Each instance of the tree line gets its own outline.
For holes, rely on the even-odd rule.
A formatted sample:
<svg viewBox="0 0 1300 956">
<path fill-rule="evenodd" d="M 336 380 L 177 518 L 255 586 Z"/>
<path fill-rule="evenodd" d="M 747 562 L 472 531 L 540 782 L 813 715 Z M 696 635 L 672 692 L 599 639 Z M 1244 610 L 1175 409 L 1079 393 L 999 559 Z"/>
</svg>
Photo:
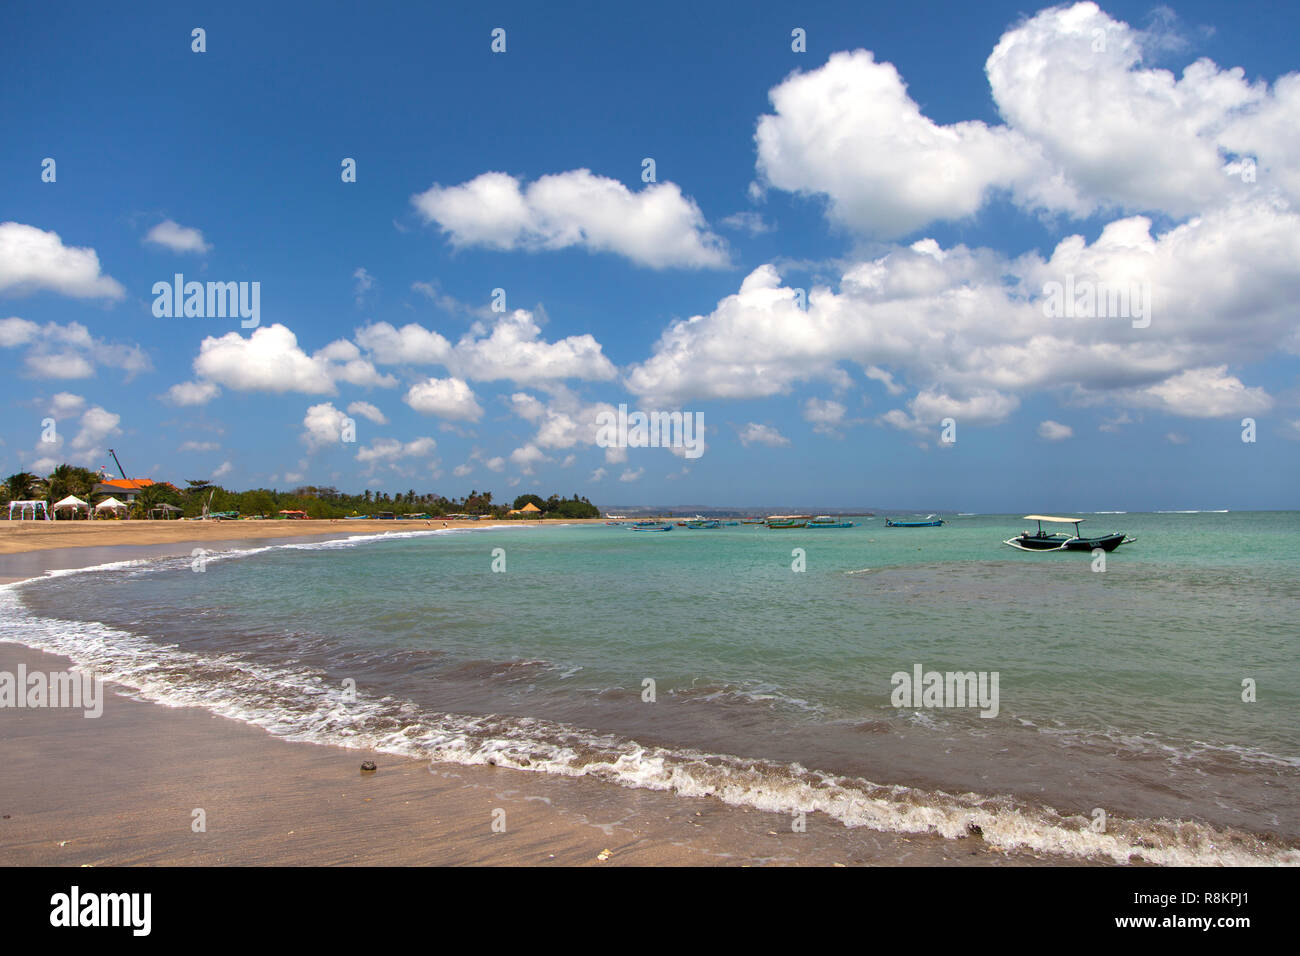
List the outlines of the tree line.
<svg viewBox="0 0 1300 956">
<path fill-rule="evenodd" d="M 536 494 L 518 495 L 511 504 L 493 501 L 492 492 L 473 489 L 466 496 L 450 498 L 432 493 L 417 493 L 414 489 L 393 494 L 367 489 L 360 494 L 348 494 L 330 486 L 303 485 L 287 491 L 263 488 L 235 491 L 202 479 L 187 481 L 184 489 L 163 481 L 143 488 L 131 509 L 132 517 L 144 517 L 164 503 L 181 509 L 180 516 L 197 517 L 207 513 L 235 513 L 243 517 L 278 518 L 281 511 L 301 511 L 311 518 L 326 519 L 392 515 L 396 517 L 422 515 L 432 518 L 460 514 L 504 519 L 508 510 L 520 509 L 530 502 L 539 509 L 543 518 L 598 518 L 601 511 L 584 496 L 563 497 L 553 494 L 545 499 Z M 6 506 L 10 500 L 47 500 L 51 505 L 71 494 L 88 502 L 100 475 L 88 469 L 63 463 L 44 478 L 24 471 L 8 476 L 0 488 L 0 505 Z"/>
</svg>

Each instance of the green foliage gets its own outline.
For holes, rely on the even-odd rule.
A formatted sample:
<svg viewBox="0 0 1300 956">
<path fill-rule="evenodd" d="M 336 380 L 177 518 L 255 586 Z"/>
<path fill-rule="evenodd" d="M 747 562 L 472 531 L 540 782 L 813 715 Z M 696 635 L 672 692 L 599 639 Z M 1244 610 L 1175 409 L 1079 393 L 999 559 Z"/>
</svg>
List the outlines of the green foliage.
<svg viewBox="0 0 1300 956">
<path fill-rule="evenodd" d="M 156 483 L 142 489 L 133 506 L 132 517 L 150 518 L 152 510 L 163 504 L 184 507 L 184 503 L 181 493 L 168 483 Z"/>
<path fill-rule="evenodd" d="M 32 500 L 40 493 L 42 482 L 38 476 L 27 472 L 19 472 L 6 477 L 4 484 L 4 489 L 8 500 Z"/>
<path fill-rule="evenodd" d="M 600 510 L 587 499 L 579 496 L 575 493 L 571 499 L 563 499 L 553 495 L 544 503 L 544 510 L 547 517 L 557 517 L 570 519 L 587 518 L 595 518 L 600 516 Z"/>
<path fill-rule="evenodd" d="M 55 503 L 70 495 L 89 501 L 89 497 L 93 488 L 98 482 L 99 478 L 97 473 L 88 469 L 64 463 L 55 468 L 47 478 L 48 494 L 51 503 Z"/>
<path fill-rule="evenodd" d="M 394 494 L 366 489 L 360 494 L 347 494 L 331 486 L 299 486 L 289 491 L 261 488 L 235 492 L 204 480 L 187 480 L 183 490 L 164 482 L 145 487 L 138 496 L 133 513 L 139 517 L 147 517 L 150 509 L 164 503 L 182 507 L 184 517 L 200 517 L 206 504 L 212 513 L 235 512 L 242 516 L 278 517 L 280 511 L 304 511 L 310 518 L 323 519 L 374 516 L 387 511 L 398 517 L 421 514 L 437 517 L 461 513 L 497 518 L 503 517 L 509 506 L 494 502 L 492 492 L 473 490 L 462 499 L 411 490 Z M 0 500 L 48 497 L 53 502 L 72 494 L 87 500 L 99 476 L 93 471 L 65 464 L 57 467 L 47 480 L 26 472 L 11 475 L 0 488 Z M 577 494 L 567 500 L 552 494 L 547 500 L 533 493 L 515 498 L 514 509 L 532 501 L 547 517 L 572 518 L 599 517 L 599 509 Z"/>
</svg>

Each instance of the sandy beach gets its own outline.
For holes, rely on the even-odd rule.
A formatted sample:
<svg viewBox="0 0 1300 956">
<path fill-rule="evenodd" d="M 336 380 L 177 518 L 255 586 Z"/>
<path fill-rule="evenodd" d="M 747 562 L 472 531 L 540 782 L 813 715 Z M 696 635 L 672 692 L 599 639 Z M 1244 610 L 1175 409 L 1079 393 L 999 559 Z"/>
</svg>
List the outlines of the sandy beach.
<svg viewBox="0 0 1300 956">
<path fill-rule="evenodd" d="M 806 865 L 1030 864 L 1048 862 L 1034 856 L 991 852 L 976 838 L 958 842 L 851 830 L 813 814 L 801 834 L 781 815 L 731 808 L 711 799 L 685 800 L 662 793 L 621 788 L 586 779 L 570 779 L 494 768 L 437 765 L 365 751 L 286 742 L 257 729 L 192 708 L 173 709 L 112 695 L 97 720 L 70 709 L 0 710 L 0 756 L 7 771 L 0 797 L 0 865 L 114 866 L 135 865 Z M 66 669 L 67 660 L 10 644 L 0 644 L 0 671 Z M 205 832 L 194 831 L 195 810 L 204 811 Z M 378 766 L 374 774 L 360 771 L 367 759 Z"/>
<path fill-rule="evenodd" d="M 52 521 L 0 521 L 0 555 L 64 548 L 160 545 L 187 542 L 221 542 L 359 534 L 378 534 L 442 528 L 481 528 L 496 524 L 520 525 L 526 523 L 485 518 L 480 521 L 434 519 L 422 520 L 324 520 L 150 521 L 146 520 Z M 604 519 L 575 519 L 562 521 L 529 521 L 533 525 L 599 523 Z"/>
<path fill-rule="evenodd" d="M 83 567 L 114 561 L 189 554 L 194 547 L 235 547 L 268 543 L 274 540 L 322 540 L 359 534 L 370 535 L 441 529 L 481 529 L 495 525 L 520 525 L 524 522 L 486 519 L 479 521 L 432 519 L 427 521 L 327 520 L 172 521 L 0 521 L 0 585 L 38 576 L 46 571 Z M 529 526 L 598 523 L 604 519 L 575 519 L 571 521 L 529 521 Z"/>
<path fill-rule="evenodd" d="M 79 709 L 0 709 L 0 757 L 7 771 L 0 793 L 0 865 L 547 865 L 1025 865 L 1072 862 L 1030 854 L 993 852 L 977 835 L 962 841 L 879 833 L 811 814 L 802 833 L 783 815 L 730 807 L 713 798 L 684 799 L 667 793 L 629 789 L 596 781 L 480 766 L 435 764 L 363 750 L 285 741 L 260 729 L 192 707 L 172 708 L 123 696 L 108 685 L 102 717 L 87 720 Z M 196 543 L 283 538 L 286 522 L 198 525 L 143 522 L 102 527 L 72 525 L 7 532 L 5 559 L 49 566 L 51 558 L 81 566 L 137 556 L 144 551 L 183 553 Z M 70 661 L 9 642 L 0 646 L 0 671 L 64 671 Z M 377 522 L 299 522 L 290 527 L 306 536 L 375 531 Z M 195 809 L 203 811 L 206 830 L 194 831 Z M 374 774 L 360 771 L 367 759 L 378 766 Z"/>
</svg>

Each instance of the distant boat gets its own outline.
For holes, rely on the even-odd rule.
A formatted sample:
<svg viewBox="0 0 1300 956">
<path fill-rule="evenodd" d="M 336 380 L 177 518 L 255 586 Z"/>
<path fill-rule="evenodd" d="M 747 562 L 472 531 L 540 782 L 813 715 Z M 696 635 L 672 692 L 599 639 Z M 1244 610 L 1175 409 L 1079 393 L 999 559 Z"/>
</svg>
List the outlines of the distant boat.
<svg viewBox="0 0 1300 956">
<path fill-rule="evenodd" d="M 940 527 L 946 522 L 942 519 L 919 521 L 895 521 L 886 518 L 886 527 L 914 528 L 929 527 Z"/>
<path fill-rule="evenodd" d="M 808 515 L 773 515 L 768 517 L 766 523 L 769 529 L 783 529 L 804 528 L 812 517 Z"/>
<path fill-rule="evenodd" d="M 1098 548 L 1107 552 L 1113 551 L 1122 544 L 1133 543 L 1136 539 L 1127 536 L 1122 532 L 1112 532 L 1101 535 L 1085 537 L 1080 534 L 1079 525 L 1085 518 L 1027 515 L 1023 520 L 1034 520 L 1038 523 L 1036 532 L 1026 531 L 1003 542 L 1008 546 L 1027 551 L 1039 552 L 1062 551 L 1081 551 L 1090 552 Z M 1062 532 L 1045 532 L 1042 527 L 1042 522 L 1070 524 L 1075 525 L 1075 533 Z"/>
<path fill-rule="evenodd" d="M 721 527 L 720 521 L 709 519 L 701 519 L 699 520 L 692 520 L 685 523 L 686 527 L 692 529 L 716 529 Z"/>
<path fill-rule="evenodd" d="M 849 528 L 854 527 L 854 523 L 850 521 L 837 521 L 829 516 L 818 516 L 806 524 L 809 529 L 818 528 Z"/>
<path fill-rule="evenodd" d="M 668 532 L 673 530 L 673 526 L 669 523 L 641 522 L 631 525 L 631 530 L 635 532 Z"/>
<path fill-rule="evenodd" d="M 741 524 L 741 522 L 732 520 L 734 521 L 727 521 L 723 522 L 723 526 L 737 526 Z"/>
</svg>

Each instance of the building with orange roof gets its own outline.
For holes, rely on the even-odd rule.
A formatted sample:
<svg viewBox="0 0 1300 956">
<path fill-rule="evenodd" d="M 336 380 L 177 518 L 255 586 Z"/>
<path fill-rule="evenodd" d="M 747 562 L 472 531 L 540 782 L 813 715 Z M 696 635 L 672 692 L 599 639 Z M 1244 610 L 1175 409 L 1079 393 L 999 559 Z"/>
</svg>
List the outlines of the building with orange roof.
<svg viewBox="0 0 1300 956">
<path fill-rule="evenodd" d="M 143 489 L 157 483 L 150 479 L 130 479 L 114 478 L 112 479 L 104 479 L 95 485 L 91 492 L 92 496 L 97 495 L 112 495 L 125 502 L 133 502 Z"/>
</svg>

